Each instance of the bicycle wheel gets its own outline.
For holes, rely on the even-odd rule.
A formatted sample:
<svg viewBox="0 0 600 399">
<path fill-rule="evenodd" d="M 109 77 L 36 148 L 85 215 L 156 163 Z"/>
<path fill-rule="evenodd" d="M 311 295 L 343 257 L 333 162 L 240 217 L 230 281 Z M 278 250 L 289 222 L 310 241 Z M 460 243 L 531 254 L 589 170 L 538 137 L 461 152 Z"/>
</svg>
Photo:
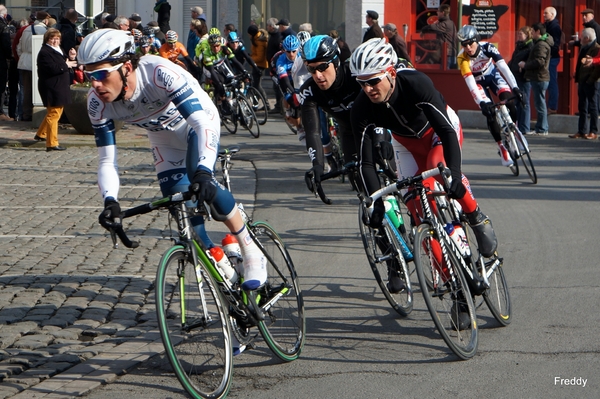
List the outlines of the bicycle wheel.
<svg viewBox="0 0 600 399">
<path fill-rule="evenodd" d="M 237 107 L 238 116 L 240 119 L 240 124 L 246 129 L 247 129 L 254 138 L 258 138 L 260 135 L 260 129 L 258 121 L 252 106 L 248 101 L 242 94 L 237 97 Z"/>
<path fill-rule="evenodd" d="M 252 107 L 254 111 L 259 124 L 263 125 L 267 122 L 268 116 L 268 104 L 265 98 L 258 89 L 252 86 L 249 86 L 245 95 Z"/>
<path fill-rule="evenodd" d="M 226 129 L 229 133 L 234 134 L 237 132 L 237 119 L 234 112 L 230 114 L 227 114 L 223 113 L 221 106 L 219 106 L 219 111 L 221 118 L 221 123 Z"/>
<path fill-rule="evenodd" d="M 288 362 L 297 359 L 303 347 L 305 340 L 306 323 L 303 299 L 293 262 L 283 242 L 277 233 L 265 222 L 254 222 L 251 227 L 255 241 L 268 260 L 267 266 L 268 278 L 266 284 L 257 291 L 258 303 L 265 313 L 265 319 L 259 322 L 258 327 L 265 341 L 274 354 L 284 361 Z"/>
<path fill-rule="evenodd" d="M 297 134 L 297 127 L 288 120 L 286 116 L 286 111 L 284 107 L 282 105 L 281 107 L 280 114 L 281 114 L 285 122 L 288 127 L 292 132 L 292 133 Z"/>
<path fill-rule="evenodd" d="M 537 174 L 533 163 L 531 158 L 529 149 L 528 144 L 520 132 L 514 131 L 514 137 L 521 155 L 520 157 L 523 164 L 533 184 L 537 184 Z"/>
<path fill-rule="evenodd" d="M 496 254 L 489 258 L 485 258 L 480 254 L 475 236 L 473 230 L 467 223 L 463 223 L 463 229 L 465 230 L 471 251 L 471 264 L 476 266 L 474 272 L 481 275 L 482 265 L 485 265 L 489 287 L 484 291 L 482 295 L 490 311 L 494 317 L 502 326 L 506 326 L 511 323 L 512 310 L 509 290 L 503 270 L 503 260 Z"/>
<path fill-rule="evenodd" d="M 389 220 L 386 216 L 386 222 L 381 228 L 374 229 L 366 225 L 362 222 L 365 210 L 364 206 L 359 206 L 359 227 L 366 255 L 375 278 L 383 294 L 393 308 L 402 316 L 406 316 L 413 310 L 413 293 L 407 264 L 400 250 L 401 243 L 399 243 L 398 232 L 389 224 Z M 387 282 L 393 274 L 403 280 L 405 284 L 405 288 L 399 292 L 391 292 Z"/>
<path fill-rule="evenodd" d="M 446 271 L 438 259 L 443 259 L 441 245 L 445 245 L 438 240 L 435 232 L 429 224 L 423 223 L 417 229 L 414 246 L 415 268 L 425 302 L 437 329 L 449 348 L 460 358 L 464 360 L 473 357 L 476 353 L 478 342 L 478 331 L 474 303 L 468 286 L 460 265 L 454 258 L 450 250 L 444 249 L 450 260 L 451 273 Z M 427 280 L 433 281 L 433 287 L 428 287 Z"/>
<path fill-rule="evenodd" d="M 198 283 L 194 267 L 183 246 L 174 246 L 163 255 L 158 268 L 156 280 L 156 308 L 159 328 L 167 355 L 178 379 L 187 392 L 194 398 L 200 399 L 211 398 L 225 398 L 231 386 L 233 363 L 232 359 L 231 334 L 226 311 L 223 307 L 223 299 L 206 273 L 202 274 L 202 281 Z"/>
</svg>

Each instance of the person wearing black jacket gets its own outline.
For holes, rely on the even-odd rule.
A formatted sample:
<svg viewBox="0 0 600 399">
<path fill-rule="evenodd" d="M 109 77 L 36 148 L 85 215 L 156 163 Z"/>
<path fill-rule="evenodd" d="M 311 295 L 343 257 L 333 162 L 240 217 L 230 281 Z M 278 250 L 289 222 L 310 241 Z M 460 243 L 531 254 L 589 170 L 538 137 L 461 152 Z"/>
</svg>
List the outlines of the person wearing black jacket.
<svg viewBox="0 0 600 399">
<path fill-rule="evenodd" d="M 0 98 L 5 90 L 8 78 L 9 63 L 12 62 L 12 51 L 10 33 L 10 26 L 6 18 L 7 14 L 7 10 L 4 5 L 0 5 L 0 82 Z M 3 113 L 0 106 L 0 121 L 5 121 L 14 120 Z"/>
<path fill-rule="evenodd" d="M 560 48 L 562 37 L 562 30 L 558 21 L 556 18 L 557 12 L 554 7 L 547 7 L 544 11 L 544 16 L 546 31 L 553 39 L 554 43 L 551 47 L 551 55 L 549 67 L 550 79 L 548 89 L 548 114 L 556 114 L 558 107 L 558 100 L 559 96 L 558 83 L 558 73 L 557 69 L 560 62 Z"/>
<path fill-rule="evenodd" d="M 456 26 L 450 18 L 450 11 L 451 9 L 449 4 L 441 4 L 437 12 L 438 19 L 434 23 L 424 26 L 421 30 L 421 34 L 431 32 L 436 34 L 441 42 L 447 44 L 447 68 L 452 69 L 456 68 L 457 44 L 457 31 Z"/>
<path fill-rule="evenodd" d="M 275 18 L 270 18 L 267 22 L 266 26 L 269 36 L 266 51 L 266 57 L 269 64 L 269 69 L 273 70 L 275 66 L 271 64 L 274 56 L 277 53 L 281 50 L 281 46 L 282 38 L 277 25 L 278 20 Z M 281 105 L 282 95 L 278 87 L 278 83 L 272 82 L 273 90 L 276 96 L 276 103 L 274 108 L 269 112 L 277 114 L 281 112 Z"/>
<path fill-rule="evenodd" d="M 531 26 L 526 26 L 517 31 L 517 39 L 516 46 L 508 65 L 515 78 L 517 85 L 521 90 L 523 94 L 522 101 L 516 102 L 517 124 L 520 131 L 524 134 L 530 133 L 530 119 L 531 115 L 530 104 L 530 99 L 531 83 L 524 78 L 524 71 L 518 66 L 519 62 L 527 60 L 530 52 L 533 47 L 532 30 Z"/>
<path fill-rule="evenodd" d="M 166 32 L 170 30 L 170 14 L 171 6 L 167 0 L 156 0 L 156 3 L 154 7 L 154 11 L 158 13 L 157 19 L 158 25 L 162 33 L 166 35 Z"/>
<path fill-rule="evenodd" d="M 55 25 L 56 29 L 60 30 L 61 34 L 61 48 L 64 54 L 68 54 L 69 50 L 76 47 L 80 42 L 82 38 L 77 32 L 77 28 L 75 24 L 78 19 L 78 12 L 74 9 L 69 9 L 63 18 L 61 18 L 59 24 Z"/>
<path fill-rule="evenodd" d="M 363 43 L 373 38 L 383 38 L 384 36 L 383 32 L 380 27 L 378 23 L 378 18 L 379 16 L 377 12 L 373 10 L 368 10 L 366 14 L 366 24 L 370 27 L 366 31 L 363 37 Z"/>
</svg>

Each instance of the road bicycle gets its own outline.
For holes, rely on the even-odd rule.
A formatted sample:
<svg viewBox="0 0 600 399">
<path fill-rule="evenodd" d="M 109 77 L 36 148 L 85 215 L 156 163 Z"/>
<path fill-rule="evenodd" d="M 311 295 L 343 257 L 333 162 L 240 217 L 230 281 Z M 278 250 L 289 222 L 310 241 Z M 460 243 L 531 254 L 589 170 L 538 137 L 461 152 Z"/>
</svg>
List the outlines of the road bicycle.
<svg viewBox="0 0 600 399">
<path fill-rule="evenodd" d="M 408 262 L 413 261 L 411 231 L 406 229 L 402 210 L 398 209 L 391 213 L 386 213 L 381 227 L 373 228 L 363 223 L 366 214 L 364 206 L 359 206 L 359 228 L 367 259 L 376 280 L 382 292 L 394 310 L 403 316 L 407 316 L 413 309 L 413 291 L 411 283 Z M 353 161 L 334 171 L 322 175 L 321 182 L 342 175 L 347 175 L 357 173 L 358 161 Z M 320 185 L 315 183 L 312 175 L 307 172 L 305 179 L 307 185 L 311 191 L 321 198 L 324 203 L 331 204 Z M 382 168 L 377 172 L 385 185 L 390 184 L 395 178 L 394 172 L 386 168 Z M 400 278 L 404 283 L 404 288 L 397 292 L 389 283 L 392 277 Z M 398 206 L 403 206 L 403 200 L 399 193 L 391 193 L 392 198 Z M 359 194 L 359 199 L 363 196 L 354 183 L 353 187 Z M 395 216 L 393 221 L 390 215 Z"/>
<path fill-rule="evenodd" d="M 478 327 L 476 317 L 476 307 L 472 295 L 482 295 L 492 314 L 501 325 L 508 325 L 511 320 L 511 307 L 510 298 L 503 270 L 503 260 L 496 252 L 490 258 L 486 258 L 479 253 L 475 236 L 457 202 L 448 198 L 446 192 L 438 183 L 430 184 L 425 181 L 431 177 L 442 175 L 445 187 L 449 187 L 448 172 L 441 163 L 437 168 L 426 171 L 419 175 L 400 180 L 377 191 L 369 197 L 365 197 L 362 202 L 366 212 L 372 212 L 372 205 L 375 200 L 405 189 L 410 189 L 404 200 L 418 201 L 419 215 L 411 215 L 414 223 L 418 219 L 419 223 L 415 230 L 413 246 L 415 270 L 425 302 L 437 329 L 449 348 L 461 359 L 468 359 L 475 355 L 478 344 Z M 457 235 L 458 228 L 462 228 L 466 233 L 461 248 L 450 236 L 446 229 L 450 225 Z"/>
<path fill-rule="evenodd" d="M 506 105 L 507 102 L 517 97 L 510 98 L 493 104 L 495 111 L 495 116 L 503 134 L 503 144 L 510 154 L 513 164 L 510 168 L 514 176 L 519 176 L 519 171 L 518 160 L 520 159 L 533 184 L 537 184 L 537 175 L 530 153 L 528 143 L 525 137 L 512 120 Z"/>
<path fill-rule="evenodd" d="M 279 359 L 288 362 L 298 358 L 305 342 L 306 319 L 304 313 L 304 303 L 293 262 L 282 239 L 270 225 L 261 221 L 253 222 L 245 211 L 240 207 L 251 237 L 266 257 L 268 275 L 267 282 L 255 291 L 246 292 L 241 289 L 242 278 L 232 282 L 227 279 L 206 246 L 197 236 L 190 223 L 190 218 L 199 215 L 196 207 L 188 207 L 187 202 L 196 200 L 191 192 L 176 194 L 123 211 L 123 219 L 161 209 L 169 209 L 169 225 L 173 219 L 177 227 L 177 234 L 173 246 L 166 251 L 159 263 L 156 280 L 156 306 L 159 329 L 167 355 L 178 379 L 186 391 L 194 398 L 224 398 L 231 388 L 233 360 L 232 336 L 242 345 L 252 347 L 258 330 L 268 346 Z M 140 243 L 130 241 L 123 228 L 111 230 L 112 243 L 117 246 L 117 236 L 126 247 L 135 249 Z M 202 215 L 220 220 L 224 218 L 214 210 L 204 205 Z"/>
<path fill-rule="evenodd" d="M 253 86 L 253 79 L 252 75 L 248 74 L 241 80 L 242 84 L 242 92 L 252 106 L 256 116 L 259 124 L 263 125 L 267 122 L 268 118 L 268 110 L 269 112 L 268 102 L 261 92 L 257 88 Z"/>
<path fill-rule="evenodd" d="M 220 163 L 221 171 L 221 183 L 228 191 L 232 192 L 230 176 L 229 172 L 233 165 L 232 158 L 236 153 L 240 151 L 240 147 L 236 145 L 223 149 L 219 149 L 217 160 L 218 163 Z"/>
</svg>

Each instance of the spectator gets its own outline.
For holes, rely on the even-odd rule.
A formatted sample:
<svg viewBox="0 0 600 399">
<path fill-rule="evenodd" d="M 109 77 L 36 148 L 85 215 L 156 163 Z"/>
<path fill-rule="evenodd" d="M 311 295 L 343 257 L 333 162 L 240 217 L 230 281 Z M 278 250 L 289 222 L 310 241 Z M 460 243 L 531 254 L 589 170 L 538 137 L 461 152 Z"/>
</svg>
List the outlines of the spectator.
<svg viewBox="0 0 600 399">
<path fill-rule="evenodd" d="M 546 101 L 546 91 L 548 87 L 550 78 L 549 73 L 549 66 L 551 54 L 551 47 L 553 44 L 553 38 L 546 33 L 544 24 L 540 23 L 532 24 L 533 33 L 532 35 L 534 44 L 527 61 L 522 61 L 518 64 L 525 72 L 525 78 L 531 83 L 534 96 L 534 102 L 537 114 L 537 119 L 535 129 L 535 134 L 548 135 L 548 123 Z"/>
<path fill-rule="evenodd" d="M 55 26 L 56 29 L 60 30 L 61 34 L 61 48 L 64 54 L 68 54 L 69 50 L 76 47 L 82 40 L 82 36 L 78 34 L 77 29 L 76 23 L 78 20 L 78 12 L 74 9 L 69 9 L 63 18 L 61 18 L 60 23 Z"/>
<path fill-rule="evenodd" d="M 545 22 L 546 32 L 554 39 L 554 44 L 551 49 L 551 57 L 549 67 L 550 80 L 548 90 L 548 114 L 557 114 L 559 93 L 558 86 L 558 73 L 557 69 L 560 61 L 560 53 L 559 53 L 562 35 L 562 30 L 556 17 L 557 13 L 556 9 L 552 7 L 545 8 L 543 13 Z"/>
<path fill-rule="evenodd" d="M 313 31 L 312 24 L 308 22 L 301 24 L 298 29 L 300 31 L 305 31 L 311 34 L 312 37 L 314 35 Z"/>
<path fill-rule="evenodd" d="M 51 16 L 46 24 L 47 28 L 54 27 L 57 23 L 57 19 Z"/>
<path fill-rule="evenodd" d="M 340 60 L 343 64 L 347 59 L 349 59 L 351 55 L 351 51 L 348 45 L 339 34 L 340 33 L 336 30 L 334 29 L 329 31 L 329 36 L 336 40 L 336 42 L 340 51 L 339 58 L 340 56 Z"/>
<path fill-rule="evenodd" d="M 18 68 L 19 54 L 18 56 L 17 47 L 24 30 L 35 22 L 35 15 L 33 12 L 28 19 L 22 19 L 19 24 L 19 26 L 13 39 L 12 40 L 12 54 L 14 63 L 11 64 L 12 76 L 16 76 L 16 80 L 18 81 L 18 90 L 17 103 L 15 109 L 15 115 L 11 116 L 11 106 L 9 103 L 9 115 L 19 121 L 23 121 L 23 100 L 24 94 L 23 85 L 20 72 Z M 14 80 L 10 79 L 10 84 L 14 84 Z"/>
<path fill-rule="evenodd" d="M 588 27 L 583 30 L 580 43 L 581 47 L 578 57 L 578 61 L 576 67 L 575 80 L 578 84 L 578 98 L 579 102 L 578 107 L 579 114 L 578 127 L 578 132 L 568 136 L 571 138 L 582 138 L 592 140 L 597 138 L 598 128 L 598 95 L 600 84 L 598 81 L 600 78 L 600 66 L 584 67 L 581 61 L 587 57 L 596 57 L 600 51 L 600 44 L 597 43 L 597 38 L 594 30 Z M 588 123 L 588 115 L 589 117 L 589 126 Z"/>
<path fill-rule="evenodd" d="M 137 13 L 133 13 L 129 18 L 129 21 L 130 29 L 137 29 L 141 31 L 143 29 L 142 20 L 141 16 Z"/>
<path fill-rule="evenodd" d="M 379 16 L 377 12 L 372 10 L 368 10 L 366 14 L 366 24 L 370 27 L 366 31 L 363 37 L 363 43 L 373 38 L 383 38 L 384 35 L 378 23 L 378 18 Z"/>
<path fill-rule="evenodd" d="M 203 46 L 208 46 L 207 41 L 209 35 L 208 32 L 208 28 L 204 20 L 198 19 L 194 26 L 194 33 L 199 39 L 197 44 L 194 50 L 194 61 L 198 62 L 200 69 L 202 66 L 201 58 L 202 60 L 202 55 L 205 49 Z"/>
<path fill-rule="evenodd" d="M 229 24 L 225 24 L 223 32 L 223 37 L 227 40 L 228 37 L 231 32 L 236 32 L 237 34 L 237 29 L 236 29 L 234 24 L 228 23 Z"/>
<path fill-rule="evenodd" d="M 24 29 L 16 48 L 19 58 L 18 67 L 23 87 L 23 121 L 32 121 L 33 110 L 32 79 L 32 35 L 44 35 L 47 29 L 46 24 L 51 15 L 44 11 L 38 11 L 36 14 L 36 21 L 31 25 Z"/>
<path fill-rule="evenodd" d="M 14 120 L 18 120 L 22 115 L 22 91 L 20 88 L 19 72 L 17 67 L 18 57 L 16 53 L 16 48 L 14 43 L 18 33 L 22 34 L 22 30 L 28 25 L 28 20 L 24 18 L 18 21 L 14 19 L 10 22 L 14 28 L 14 33 L 10 34 L 11 48 L 11 60 L 9 61 L 8 72 L 8 85 L 9 93 L 8 116 Z"/>
<path fill-rule="evenodd" d="M 9 64 L 12 59 L 12 50 L 9 23 L 6 18 L 8 13 L 6 8 L 4 5 L 0 5 L 0 52 L 1 50 L 0 59 L 0 98 L 4 94 L 8 78 Z M 0 121 L 10 121 L 14 119 L 4 114 L 2 107 L 0 105 Z"/>
<path fill-rule="evenodd" d="M 517 85 L 523 93 L 522 101 L 516 103 L 517 119 L 517 124 L 520 131 L 524 134 L 530 133 L 530 118 L 531 116 L 530 103 L 531 83 L 525 79 L 524 72 L 519 66 L 519 62 L 526 61 L 533 46 L 532 33 L 531 27 L 526 26 L 517 31 L 517 42 L 511 60 L 507 63 L 515 78 Z"/>
<path fill-rule="evenodd" d="M 161 44 L 161 45 L 165 43 L 166 42 L 166 38 L 165 33 L 164 33 L 160 30 L 159 25 L 157 21 L 151 21 L 147 24 L 147 28 L 151 29 L 152 31 L 152 36 L 156 38 Z"/>
<path fill-rule="evenodd" d="M 268 67 L 268 63 L 266 55 L 268 39 L 268 33 L 265 29 L 260 29 L 255 25 L 251 25 L 246 29 L 251 38 L 251 57 L 257 67 L 258 71 L 253 73 L 253 86 L 257 88 L 263 95 L 266 99 L 268 98 L 261 84 L 261 79 L 265 71 Z"/>
<path fill-rule="evenodd" d="M 195 50 L 200 40 L 200 38 L 196 33 L 195 25 L 203 22 L 199 17 L 203 14 L 203 10 L 200 6 L 196 6 L 191 8 L 191 19 L 190 28 L 186 44 L 186 48 L 189 54 L 195 54 Z"/>
<path fill-rule="evenodd" d="M 275 18 L 271 18 L 267 20 L 266 28 L 269 34 L 266 53 L 267 60 L 269 64 L 269 69 L 272 70 L 276 67 L 272 64 L 274 55 L 280 51 L 282 38 L 278 26 L 278 20 Z M 272 84 L 276 97 L 276 102 L 275 107 L 272 109 L 272 113 L 280 113 L 282 108 L 281 107 L 281 102 L 282 96 L 277 84 L 274 80 Z"/>
<path fill-rule="evenodd" d="M 396 25 L 392 23 L 387 23 L 383 28 L 384 35 L 387 37 L 388 41 L 392 46 L 398 57 L 410 61 L 410 57 L 407 51 L 407 45 L 404 39 L 398 34 Z"/>
<path fill-rule="evenodd" d="M 288 19 L 283 18 L 278 21 L 277 24 L 279 28 L 279 32 L 281 33 L 281 42 L 283 42 L 287 36 L 292 35 L 296 36 L 298 34 L 290 27 L 290 23 Z"/>
<path fill-rule="evenodd" d="M 126 31 L 130 31 L 130 26 L 129 19 L 125 16 L 120 15 L 115 18 L 114 23 L 118 26 L 120 30 Z"/>
<path fill-rule="evenodd" d="M 160 30 L 164 35 L 170 28 L 170 14 L 171 6 L 167 0 L 157 0 L 154 9 L 154 11 L 158 13 L 157 22 Z"/>
<path fill-rule="evenodd" d="M 58 137 L 58 124 L 65 105 L 70 104 L 71 100 L 70 85 L 71 83 L 69 69 L 77 67 L 77 62 L 68 60 L 62 51 L 60 45 L 61 35 L 60 31 L 54 28 L 50 28 L 44 34 L 43 45 L 40 50 L 37 57 L 38 89 L 44 105 L 47 110 L 46 115 L 39 127 L 35 136 L 35 140 L 39 141 L 46 140 L 46 151 L 61 151 L 67 148 L 59 146 Z M 74 56 L 76 54 L 75 49 L 71 49 L 70 55 Z"/>
<path fill-rule="evenodd" d="M 441 4 L 437 12 L 438 18 L 434 23 L 422 27 L 421 34 L 431 32 L 436 34 L 442 43 L 447 43 L 447 69 L 455 69 L 456 67 L 457 32 L 455 24 L 449 17 L 451 9 L 449 4 Z"/>
</svg>

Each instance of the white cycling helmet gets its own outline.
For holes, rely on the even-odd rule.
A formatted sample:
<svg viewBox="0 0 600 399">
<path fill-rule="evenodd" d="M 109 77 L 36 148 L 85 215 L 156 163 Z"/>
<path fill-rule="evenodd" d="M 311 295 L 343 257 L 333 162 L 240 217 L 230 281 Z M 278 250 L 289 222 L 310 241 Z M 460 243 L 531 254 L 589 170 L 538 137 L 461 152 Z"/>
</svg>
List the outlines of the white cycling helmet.
<svg viewBox="0 0 600 399">
<path fill-rule="evenodd" d="M 350 69 L 353 76 L 368 75 L 379 73 L 385 71 L 388 67 L 393 66 L 397 63 L 398 58 L 392 46 L 386 42 L 385 38 L 373 38 L 362 44 L 354 50 L 351 56 L 350 63 Z"/>
<path fill-rule="evenodd" d="M 301 31 L 297 33 L 297 38 L 299 39 L 300 43 L 301 47 L 302 46 L 311 38 L 311 34 L 309 32 L 305 31 Z"/>
<path fill-rule="evenodd" d="M 78 63 L 84 65 L 93 64 L 101 62 L 108 62 L 117 60 L 126 55 L 135 53 L 135 45 L 134 38 L 129 32 L 115 29 L 99 29 L 87 35 L 80 44 L 77 56 Z"/>
</svg>

